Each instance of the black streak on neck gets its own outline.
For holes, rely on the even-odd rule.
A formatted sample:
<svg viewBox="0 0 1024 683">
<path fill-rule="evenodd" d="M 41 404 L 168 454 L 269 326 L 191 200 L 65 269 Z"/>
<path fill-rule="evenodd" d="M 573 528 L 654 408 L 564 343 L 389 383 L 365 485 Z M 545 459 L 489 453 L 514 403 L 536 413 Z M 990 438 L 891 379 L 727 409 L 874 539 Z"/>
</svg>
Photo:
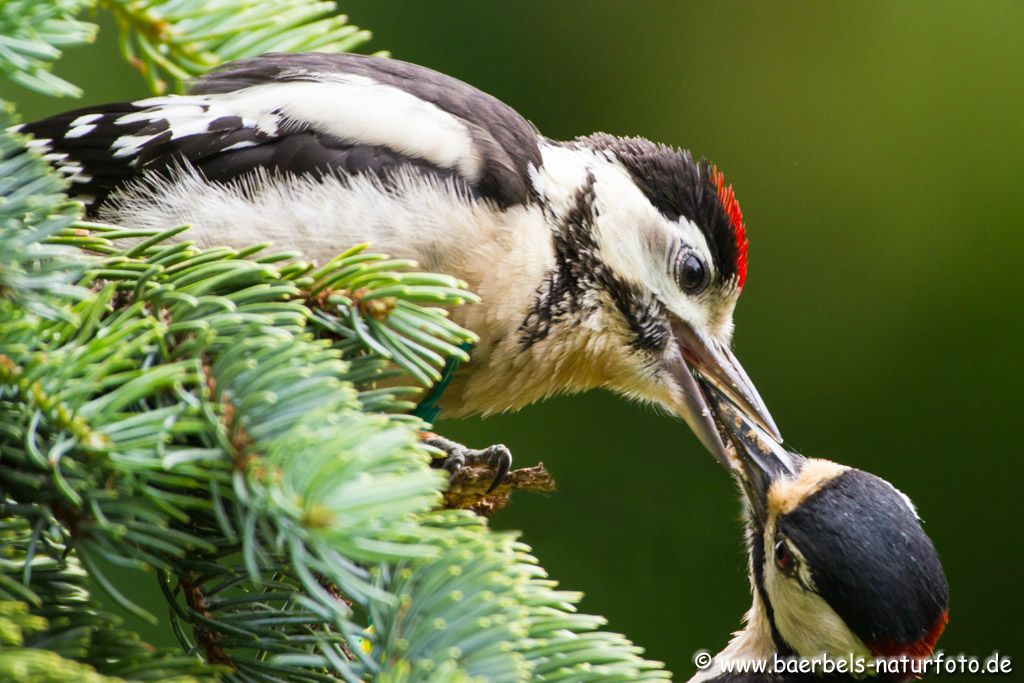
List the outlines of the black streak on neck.
<svg viewBox="0 0 1024 683">
<path fill-rule="evenodd" d="M 609 300 L 624 319 L 633 335 L 631 346 L 640 351 L 662 350 L 670 337 L 669 326 L 657 301 L 620 279 L 607 266 L 601 257 L 594 233 L 594 222 L 598 215 L 595 200 L 595 177 L 591 173 L 577 192 L 573 206 L 552 235 L 556 264 L 548 271 L 520 328 L 520 339 L 524 349 L 548 336 L 555 325 L 580 320 L 600 307 Z"/>
</svg>

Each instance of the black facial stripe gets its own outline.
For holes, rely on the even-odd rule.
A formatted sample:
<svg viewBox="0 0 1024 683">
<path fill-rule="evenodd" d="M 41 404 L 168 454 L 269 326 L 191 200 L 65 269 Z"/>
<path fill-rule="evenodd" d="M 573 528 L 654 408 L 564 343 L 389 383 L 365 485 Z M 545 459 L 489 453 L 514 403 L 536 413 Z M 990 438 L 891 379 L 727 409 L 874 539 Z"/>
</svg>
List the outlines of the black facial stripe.
<svg viewBox="0 0 1024 683">
<path fill-rule="evenodd" d="M 765 614 L 770 626 L 773 643 L 780 656 L 789 656 L 795 653 L 783 638 L 776 625 L 773 606 L 769 598 L 764 582 L 765 559 L 764 546 L 764 529 L 758 524 L 751 521 L 747 539 L 751 561 L 755 587 L 765 609 Z"/>
<path fill-rule="evenodd" d="M 654 352 L 663 350 L 671 337 L 669 324 L 660 305 L 654 300 L 644 303 L 640 296 L 633 292 L 632 296 L 626 301 L 617 301 L 618 308 L 626 317 L 634 336 L 632 346 L 641 351 Z"/>
<path fill-rule="evenodd" d="M 573 313 L 590 311 L 597 305 L 594 300 L 585 300 L 585 296 L 590 290 L 597 247 L 592 235 L 592 226 L 594 219 L 594 179 L 591 174 L 576 196 L 573 208 L 563 222 L 560 230 L 553 235 L 556 258 L 555 266 L 547 273 L 537 292 L 533 303 L 520 328 L 522 346 L 526 348 L 547 337 L 552 326 Z"/>
<path fill-rule="evenodd" d="M 928 634 L 948 607 L 948 586 L 934 547 L 903 499 L 889 484 L 870 474 L 856 470 L 848 470 L 828 483 L 789 514 L 780 517 L 778 525 L 804 556 L 818 593 L 836 612 L 859 638 L 869 644 L 912 644 Z"/>
<path fill-rule="evenodd" d="M 638 187 L 656 209 L 671 222 L 683 217 L 697 225 L 706 239 L 720 284 L 730 281 L 737 273 L 738 247 L 735 234 L 727 214 L 718 197 L 717 188 L 712 180 L 711 165 L 706 159 L 695 163 L 689 152 L 654 143 L 642 138 L 620 138 L 603 133 L 577 139 L 573 144 L 590 149 L 611 153 L 627 170 Z"/>
<path fill-rule="evenodd" d="M 633 334 L 632 344 L 635 349 L 648 351 L 663 349 L 670 337 L 669 325 L 657 301 L 652 298 L 645 298 L 640 291 L 619 279 L 602 261 L 593 232 L 596 213 L 593 175 L 589 175 L 586 182 L 577 193 L 573 207 L 553 236 L 556 264 L 546 275 L 520 328 L 521 344 L 525 348 L 547 337 L 553 325 L 570 317 L 580 317 L 602 305 L 601 293 L 607 294 L 617 310 L 624 318 Z"/>
</svg>

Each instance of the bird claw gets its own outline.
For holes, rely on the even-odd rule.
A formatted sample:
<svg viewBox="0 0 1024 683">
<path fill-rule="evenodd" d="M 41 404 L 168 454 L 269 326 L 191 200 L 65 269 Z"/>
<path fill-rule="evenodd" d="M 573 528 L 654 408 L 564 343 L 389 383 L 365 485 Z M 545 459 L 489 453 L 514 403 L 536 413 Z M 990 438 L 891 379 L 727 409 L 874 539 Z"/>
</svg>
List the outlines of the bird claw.
<svg viewBox="0 0 1024 683">
<path fill-rule="evenodd" d="M 450 474 L 449 482 L 454 482 L 461 471 L 467 467 L 480 466 L 496 470 L 495 476 L 485 494 L 490 494 L 503 482 L 511 469 L 512 461 L 512 456 L 508 448 L 501 444 L 490 446 L 484 449 L 470 449 L 458 443 L 440 436 L 433 434 L 423 440 L 427 445 L 437 448 L 445 453 L 445 457 L 437 461 L 435 466 L 447 470 Z"/>
</svg>

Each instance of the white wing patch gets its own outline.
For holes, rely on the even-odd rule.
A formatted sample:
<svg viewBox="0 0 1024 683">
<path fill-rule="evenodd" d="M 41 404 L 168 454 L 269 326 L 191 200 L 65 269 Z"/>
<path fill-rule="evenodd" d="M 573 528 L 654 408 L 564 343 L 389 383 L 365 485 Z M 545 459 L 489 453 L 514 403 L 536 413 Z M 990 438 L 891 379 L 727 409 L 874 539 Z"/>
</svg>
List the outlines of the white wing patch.
<svg viewBox="0 0 1024 683">
<path fill-rule="evenodd" d="M 228 151 L 243 149 L 251 147 L 256 146 L 257 142 L 245 140 L 247 141 L 241 141 L 224 147 L 223 151 L 227 152 Z"/>
<path fill-rule="evenodd" d="M 129 125 L 133 123 L 144 123 L 159 120 L 167 121 L 172 140 L 189 135 L 207 132 L 210 121 L 217 118 L 218 110 L 208 105 L 206 97 L 187 97 L 177 98 L 171 97 L 154 98 L 133 103 L 137 106 L 149 106 L 153 108 L 121 116 L 114 121 L 119 125 Z"/>
<path fill-rule="evenodd" d="M 291 128 L 308 127 L 351 143 L 385 147 L 411 157 L 423 159 L 442 168 L 455 169 L 469 181 L 481 178 L 483 162 L 465 122 L 434 105 L 402 90 L 365 77 L 340 74 L 314 74 L 311 80 L 263 84 L 224 94 L 155 97 L 132 103 L 144 110 L 123 115 L 114 122 L 119 125 L 167 122 L 167 127 L 151 134 L 120 136 L 112 145 L 113 157 L 120 158 L 136 156 L 148 144 L 169 131 L 171 140 L 207 132 L 212 122 L 228 117 L 239 117 L 243 126 L 275 138 Z M 82 117 L 69 134 L 84 135 L 91 122 Z"/>
<path fill-rule="evenodd" d="M 406 155 L 422 158 L 440 167 L 458 169 L 463 176 L 472 181 L 479 180 L 483 161 L 475 151 L 472 138 L 464 122 L 434 105 L 395 87 L 383 85 L 365 77 L 332 74 L 323 76 L 323 81 L 265 85 L 239 92 L 241 97 L 259 89 L 263 92 L 253 94 L 272 101 L 286 103 L 280 108 L 286 117 L 297 122 L 308 122 L 316 128 L 345 140 L 387 147 Z"/>
<path fill-rule="evenodd" d="M 36 138 L 28 141 L 26 144 L 27 149 L 35 151 L 39 153 L 47 153 L 51 148 L 52 140 L 43 138 Z"/>
<path fill-rule="evenodd" d="M 157 135 L 145 135 L 141 136 L 125 135 L 116 139 L 112 146 L 113 154 L 114 158 L 120 158 L 138 155 L 142 148 L 146 145 L 154 140 Z"/>
<path fill-rule="evenodd" d="M 89 134 L 96 128 L 95 123 L 101 119 L 103 115 L 99 113 L 81 115 L 72 121 L 68 130 L 64 135 L 64 138 L 78 138 Z"/>
</svg>

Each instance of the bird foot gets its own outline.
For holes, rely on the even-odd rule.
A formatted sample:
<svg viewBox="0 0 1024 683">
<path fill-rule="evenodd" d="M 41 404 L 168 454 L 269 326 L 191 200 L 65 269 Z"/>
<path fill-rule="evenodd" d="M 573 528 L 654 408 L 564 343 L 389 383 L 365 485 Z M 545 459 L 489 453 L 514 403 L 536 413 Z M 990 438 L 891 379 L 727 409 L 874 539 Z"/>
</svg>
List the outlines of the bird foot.
<svg viewBox="0 0 1024 683">
<path fill-rule="evenodd" d="M 504 481 L 512 466 L 512 455 L 505 445 L 493 445 L 483 449 L 473 449 L 436 434 L 425 432 L 423 442 L 427 445 L 438 449 L 444 453 L 445 457 L 435 459 L 433 466 L 447 470 L 450 474 L 450 481 L 453 482 L 466 467 L 485 467 L 496 472 L 486 494 L 492 493 Z"/>
</svg>

